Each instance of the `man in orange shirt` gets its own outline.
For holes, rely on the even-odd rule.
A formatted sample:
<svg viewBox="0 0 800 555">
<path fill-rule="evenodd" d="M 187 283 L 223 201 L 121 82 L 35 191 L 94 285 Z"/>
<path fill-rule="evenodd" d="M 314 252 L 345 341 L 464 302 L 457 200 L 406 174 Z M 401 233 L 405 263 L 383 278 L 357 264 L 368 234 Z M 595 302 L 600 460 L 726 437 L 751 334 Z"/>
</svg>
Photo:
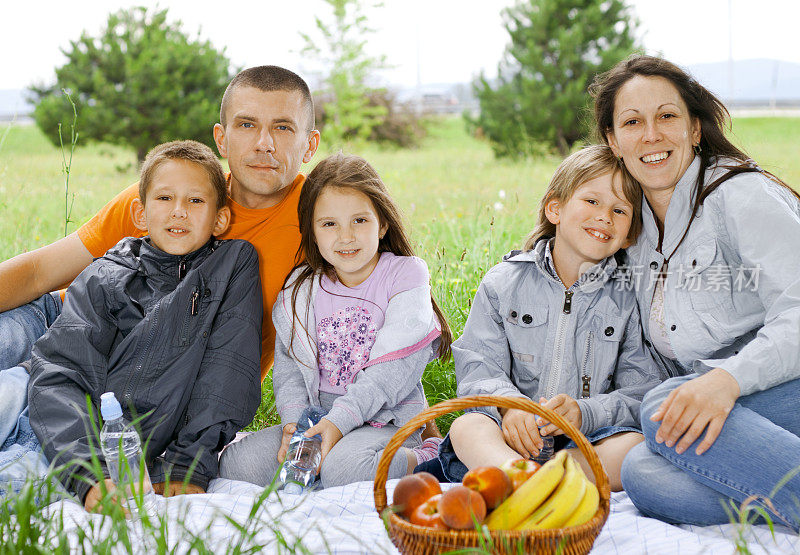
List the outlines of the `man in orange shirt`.
<svg viewBox="0 0 800 555">
<path fill-rule="evenodd" d="M 261 376 L 263 380 L 273 361 L 275 333 L 271 320 L 271 310 L 284 279 L 294 265 L 300 239 L 297 215 L 297 202 L 305 176 L 299 173 L 301 164 L 310 162 L 318 147 L 320 135 L 315 128 L 313 103 L 309 89 L 304 80 L 289 70 L 275 66 L 260 66 L 243 70 L 231 81 L 222 98 L 219 123 L 214 125 L 213 133 L 220 155 L 228 159 L 230 171 L 228 178 L 231 224 L 220 239 L 245 239 L 253 244 L 259 257 L 263 304 Z M 0 311 L 8 311 L 0 314 L 0 368 L 10 368 L 29 358 L 31 346 L 60 312 L 61 298 L 48 292 L 67 286 L 93 260 L 125 236 L 141 236 L 142 232 L 134 227 L 130 214 L 131 204 L 138 195 L 138 183 L 122 191 L 77 231 L 51 244 L 0 263 Z"/>
</svg>

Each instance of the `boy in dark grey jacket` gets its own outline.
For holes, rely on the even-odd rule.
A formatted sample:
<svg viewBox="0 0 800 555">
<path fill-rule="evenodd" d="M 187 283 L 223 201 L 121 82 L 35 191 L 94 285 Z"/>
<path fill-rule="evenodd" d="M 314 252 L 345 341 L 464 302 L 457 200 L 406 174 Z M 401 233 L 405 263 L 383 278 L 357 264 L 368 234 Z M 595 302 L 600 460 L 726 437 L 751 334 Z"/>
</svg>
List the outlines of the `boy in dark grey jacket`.
<svg viewBox="0 0 800 555">
<path fill-rule="evenodd" d="M 96 409 L 103 391 L 114 391 L 129 422 L 137 418 L 155 490 L 169 495 L 178 489 L 163 490 L 166 477 L 189 493 L 203 493 L 218 470 L 218 452 L 250 421 L 259 405 L 259 368 L 262 307 L 257 254 L 245 240 L 218 241 L 213 238 L 227 228 L 230 213 L 226 205 L 226 180 L 220 164 L 209 148 L 189 140 L 164 144 L 151 151 L 142 167 L 139 202 L 135 202 L 132 215 L 137 227 L 150 233 L 142 239 L 126 238 L 84 270 L 68 289 L 63 312 L 33 348 L 29 384 L 30 422 L 48 460 L 57 465 L 67 464 L 60 481 L 91 510 L 99 500 L 100 490 L 93 473 L 78 461 L 90 461 L 92 449 L 103 461 L 96 440 L 91 436 L 86 394 Z"/>
</svg>

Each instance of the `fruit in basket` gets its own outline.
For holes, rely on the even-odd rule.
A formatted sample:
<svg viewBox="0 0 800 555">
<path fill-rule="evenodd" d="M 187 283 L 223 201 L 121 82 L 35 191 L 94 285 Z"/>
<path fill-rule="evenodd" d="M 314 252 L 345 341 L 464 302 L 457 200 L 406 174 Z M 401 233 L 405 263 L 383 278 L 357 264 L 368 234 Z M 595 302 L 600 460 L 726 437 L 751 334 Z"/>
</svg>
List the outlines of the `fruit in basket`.
<svg viewBox="0 0 800 555">
<path fill-rule="evenodd" d="M 397 513 L 408 519 L 417 507 L 435 495 L 442 493 L 441 487 L 437 479 L 429 473 L 421 472 L 416 474 L 408 475 L 400 479 L 395 488 L 393 494 L 393 506 Z"/>
<path fill-rule="evenodd" d="M 565 471 L 563 477 L 555 491 L 529 516 L 515 528 L 521 530 L 556 528 L 563 526 L 574 512 L 584 497 L 587 481 L 575 460 L 569 455 L 565 459 Z"/>
<path fill-rule="evenodd" d="M 563 527 L 573 526 L 577 526 L 589 521 L 595 514 L 599 506 L 599 493 L 594 483 L 587 481 L 584 496 L 580 503 L 573 513 L 564 524 Z"/>
<path fill-rule="evenodd" d="M 524 520 L 546 500 L 559 484 L 565 472 L 565 460 L 567 456 L 566 450 L 562 450 L 546 463 L 516 490 L 488 516 L 485 523 L 492 530 L 512 530 Z"/>
<path fill-rule="evenodd" d="M 500 467 L 508 476 L 511 481 L 513 490 L 517 489 L 535 473 L 541 466 L 534 461 L 521 458 L 515 459 L 510 459 L 503 463 Z"/>
<path fill-rule="evenodd" d="M 498 467 L 494 466 L 484 466 L 475 468 L 466 473 L 462 480 L 462 485 L 478 492 L 484 499 L 487 509 L 491 510 L 496 507 L 512 493 L 512 482 L 508 475 Z"/>
<path fill-rule="evenodd" d="M 417 525 L 445 530 L 448 528 L 443 522 L 438 509 L 438 504 L 442 494 L 437 494 L 432 497 L 417 507 L 411 515 L 410 522 Z"/>
<path fill-rule="evenodd" d="M 458 484 L 444 492 L 439 501 L 438 508 L 443 522 L 449 527 L 455 529 L 471 529 L 475 527 L 475 523 L 480 524 L 486 516 L 486 506 L 482 496 L 478 492 Z"/>
</svg>

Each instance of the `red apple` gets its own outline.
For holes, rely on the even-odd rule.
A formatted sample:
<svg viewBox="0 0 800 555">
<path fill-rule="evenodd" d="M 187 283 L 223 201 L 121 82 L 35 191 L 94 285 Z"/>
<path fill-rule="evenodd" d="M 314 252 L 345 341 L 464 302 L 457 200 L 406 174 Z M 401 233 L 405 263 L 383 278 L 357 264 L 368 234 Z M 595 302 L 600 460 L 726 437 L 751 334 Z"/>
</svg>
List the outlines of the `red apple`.
<svg viewBox="0 0 800 555">
<path fill-rule="evenodd" d="M 510 459 L 503 463 L 500 468 L 506 473 L 511 480 L 513 489 L 515 490 L 539 469 L 540 465 L 534 461 L 521 458 Z"/>
<path fill-rule="evenodd" d="M 456 529 L 472 529 L 476 523 L 481 524 L 486 515 L 486 505 L 481 495 L 477 492 L 461 485 L 456 485 L 442 494 L 438 506 L 442 520 L 448 527 Z"/>
<path fill-rule="evenodd" d="M 487 509 L 491 510 L 496 507 L 512 493 L 512 482 L 508 475 L 498 467 L 494 466 L 485 466 L 483 467 L 477 467 L 467 472 L 462 481 L 463 486 L 467 487 L 480 493 L 486 504 Z"/>
<path fill-rule="evenodd" d="M 396 486 L 393 493 L 393 506 L 397 513 L 408 519 L 417 507 L 433 496 L 441 493 L 441 487 L 437 479 L 433 475 L 423 472 L 406 476 L 401 479 Z"/>
<path fill-rule="evenodd" d="M 438 510 L 438 504 L 442 494 L 437 494 L 432 497 L 417 507 L 411 515 L 410 522 L 417 525 L 444 530 L 449 529 L 442 520 L 441 515 Z"/>
</svg>

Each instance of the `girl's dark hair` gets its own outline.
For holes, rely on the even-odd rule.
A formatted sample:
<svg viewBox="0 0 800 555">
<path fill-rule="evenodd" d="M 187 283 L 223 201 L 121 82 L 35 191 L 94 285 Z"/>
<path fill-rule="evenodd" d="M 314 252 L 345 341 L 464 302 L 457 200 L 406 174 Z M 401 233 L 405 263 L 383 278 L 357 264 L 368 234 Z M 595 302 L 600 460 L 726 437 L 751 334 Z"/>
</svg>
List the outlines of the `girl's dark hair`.
<svg viewBox="0 0 800 555">
<path fill-rule="evenodd" d="M 697 154 L 700 160 L 700 167 L 693 196 L 694 202 L 690 224 L 708 195 L 726 180 L 740 173 L 759 172 L 788 189 L 800 200 L 798 193 L 774 175 L 759 168 L 751 158 L 728 140 L 724 132 L 731 129 L 729 112 L 720 100 L 680 67 L 662 58 L 644 55 L 634 55 L 619 63 L 607 72 L 596 77 L 589 90 L 595 101 L 596 138 L 608 144 L 608 134 L 613 131 L 613 115 L 617 96 L 620 90 L 628 81 L 637 76 L 664 78 L 670 82 L 677 90 L 688 109 L 690 116 L 698 120 L 701 128 L 700 150 Z M 732 159 L 734 163 L 723 167 L 728 170 L 723 176 L 704 187 L 705 172 L 712 163 L 725 158 Z"/>
<path fill-rule="evenodd" d="M 313 223 L 314 208 L 321 193 L 327 188 L 349 189 L 357 191 L 367 196 L 374 208 L 381 224 L 387 226 L 386 234 L 379 240 L 378 253 L 390 252 L 398 256 L 414 256 L 414 252 L 404 230 L 402 214 L 393 201 L 386 187 L 372 166 L 360 156 L 338 153 L 324 159 L 311 171 L 303 184 L 298 204 L 298 216 L 301 241 L 295 260 L 295 266 L 290 275 L 299 268 L 300 272 L 290 284 L 288 276 L 284 288 L 292 287 L 291 299 L 294 325 L 302 325 L 296 313 L 296 302 L 301 284 L 319 274 L 324 274 L 333 281 L 338 280 L 334 268 L 322 256 L 314 238 Z M 449 359 L 452 334 L 444 314 L 431 293 L 431 300 L 434 312 L 441 326 L 441 337 L 437 356 L 443 360 Z"/>
</svg>

